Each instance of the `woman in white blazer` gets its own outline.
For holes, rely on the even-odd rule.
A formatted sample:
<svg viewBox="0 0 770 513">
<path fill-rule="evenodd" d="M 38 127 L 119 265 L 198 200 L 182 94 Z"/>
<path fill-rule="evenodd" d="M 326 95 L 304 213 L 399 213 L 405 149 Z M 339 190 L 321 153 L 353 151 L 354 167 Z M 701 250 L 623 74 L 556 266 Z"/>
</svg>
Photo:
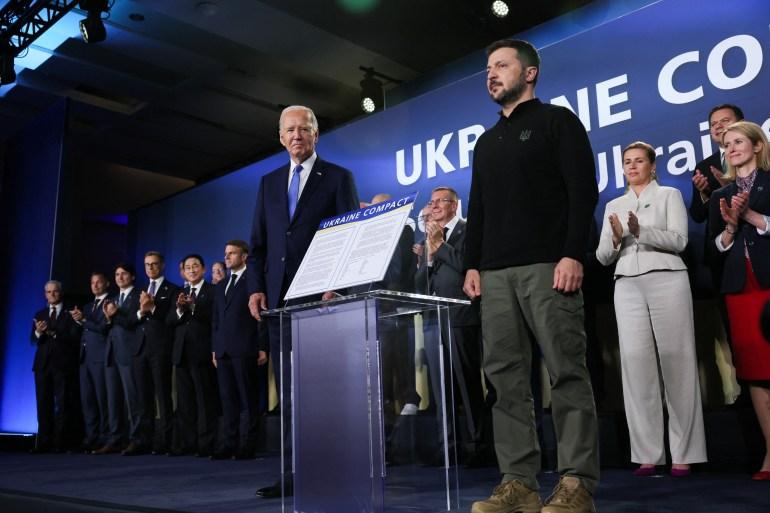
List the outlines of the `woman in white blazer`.
<svg viewBox="0 0 770 513">
<path fill-rule="evenodd" d="M 672 461 L 671 476 L 682 477 L 690 474 L 690 464 L 707 461 L 694 335 L 692 300 L 686 267 L 679 255 L 687 243 L 688 225 L 687 212 L 679 189 L 658 185 L 655 173 L 655 149 L 646 142 L 634 142 L 623 150 L 623 167 L 628 185 L 626 194 L 609 202 L 606 206 L 602 230 L 596 256 L 603 265 L 616 264 L 614 302 L 619 335 L 624 402 L 631 443 L 631 460 L 641 465 L 633 472 L 638 476 L 655 475 L 657 465 L 665 465 L 663 397 L 668 411 L 668 431 Z"/>
</svg>

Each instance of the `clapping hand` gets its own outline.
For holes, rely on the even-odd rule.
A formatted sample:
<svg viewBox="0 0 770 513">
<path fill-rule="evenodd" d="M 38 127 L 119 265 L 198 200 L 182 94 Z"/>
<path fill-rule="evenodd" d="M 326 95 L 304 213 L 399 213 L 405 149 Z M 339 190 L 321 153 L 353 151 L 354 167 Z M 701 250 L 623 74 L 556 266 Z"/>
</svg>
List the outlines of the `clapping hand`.
<svg viewBox="0 0 770 513">
<path fill-rule="evenodd" d="M 623 234 L 623 228 L 618 216 L 616 213 L 613 213 L 608 216 L 608 220 L 612 231 L 612 237 L 613 247 L 617 248 L 621 242 Z"/>
<path fill-rule="evenodd" d="M 82 311 L 76 306 L 71 310 L 69 312 L 73 320 L 79 323 L 83 320 L 84 316 Z"/>
<path fill-rule="evenodd" d="M 640 227 L 639 222 L 637 216 L 633 212 L 629 211 L 628 214 L 628 224 L 629 232 L 636 238 L 638 238 L 640 233 Z"/>
</svg>

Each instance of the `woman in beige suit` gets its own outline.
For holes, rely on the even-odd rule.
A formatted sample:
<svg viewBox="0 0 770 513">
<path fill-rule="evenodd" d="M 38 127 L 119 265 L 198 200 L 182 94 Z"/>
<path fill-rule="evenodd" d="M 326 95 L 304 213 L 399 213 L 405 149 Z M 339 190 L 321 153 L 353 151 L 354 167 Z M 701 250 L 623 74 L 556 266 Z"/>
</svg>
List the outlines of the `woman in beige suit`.
<svg viewBox="0 0 770 513">
<path fill-rule="evenodd" d="M 690 474 L 690 464 L 707 461 L 694 337 L 692 301 L 686 266 L 678 254 L 686 247 L 688 228 L 687 212 L 679 189 L 658 185 L 655 173 L 655 149 L 647 143 L 634 142 L 623 150 L 623 167 L 628 185 L 627 194 L 608 202 L 596 257 L 604 265 L 616 264 L 614 301 L 619 335 L 624 401 L 631 442 L 631 461 L 641 464 L 633 473 L 639 476 L 654 475 L 657 465 L 665 464 L 663 397 L 668 411 L 668 430 L 672 463 L 671 474 L 679 478 Z"/>
</svg>

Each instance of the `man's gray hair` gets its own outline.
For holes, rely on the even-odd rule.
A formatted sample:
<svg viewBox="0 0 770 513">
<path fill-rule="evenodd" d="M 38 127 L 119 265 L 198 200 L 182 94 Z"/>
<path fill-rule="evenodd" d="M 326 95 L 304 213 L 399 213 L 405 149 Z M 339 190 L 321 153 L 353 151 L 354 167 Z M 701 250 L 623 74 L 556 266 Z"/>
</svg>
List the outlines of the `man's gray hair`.
<svg viewBox="0 0 770 513">
<path fill-rule="evenodd" d="M 62 284 L 60 281 L 56 280 L 50 280 L 45 283 L 44 288 L 48 286 L 49 284 L 53 284 L 57 286 L 60 291 L 64 290 L 63 289 Z"/>
<path fill-rule="evenodd" d="M 299 105 L 294 105 L 284 108 L 282 112 L 279 119 L 279 132 L 282 127 L 282 121 L 285 114 L 289 112 L 294 111 L 300 110 L 305 111 L 309 113 L 312 127 L 315 132 L 318 133 L 318 122 L 314 113 L 311 109 L 305 106 Z"/>
</svg>

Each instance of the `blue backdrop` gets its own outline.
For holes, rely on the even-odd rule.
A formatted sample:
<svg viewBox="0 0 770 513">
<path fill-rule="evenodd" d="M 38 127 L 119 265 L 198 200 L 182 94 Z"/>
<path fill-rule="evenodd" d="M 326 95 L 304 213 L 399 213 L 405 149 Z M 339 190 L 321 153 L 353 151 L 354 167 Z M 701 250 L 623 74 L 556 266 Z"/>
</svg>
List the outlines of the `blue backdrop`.
<svg viewBox="0 0 770 513">
<path fill-rule="evenodd" d="M 0 370 L 0 430 L 12 432 L 36 432 L 36 413 L 32 362 L 35 349 L 30 342 L 33 314 L 45 305 L 44 284 L 55 271 L 55 260 L 57 233 L 57 214 L 61 206 L 60 193 L 65 176 L 63 161 L 67 101 L 60 101 L 8 143 L 8 155 L 0 205 L 2 251 L 0 266 L 5 271 L 0 288 L 0 343 L 4 352 Z"/>
<path fill-rule="evenodd" d="M 770 45 L 770 3 L 765 0 L 736 0 L 725 2 L 695 0 L 625 1 L 601 1 L 521 35 L 541 48 L 542 64 L 537 96 L 543 100 L 569 106 L 587 127 L 596 158 L 600 197 L 597 216 L 601 216 L 605 202 L 621 194 L 623 185 L 620 149 L 634 140 L 644 140 L 659 148 L 658 173 L 661 183 L 680 188 L 687 202 L 691 195 L 690 175 L 695 163 L 714 151 L 707 130 L 707 113 L 713 105 L 728 102 L 742 106 L 747 117 L 770 129 L 770 103 L 767 92 Z M 450 71 L 451 80 L 418 97 L 321 136 L 318 147 L 319 156 L 352 169 L 362 201 L 382 192 L 398 195 L 419 192 L 418 205 L 425 201 L 431 188 L 441 185 L 453 186 L 466 199 L 469 187 L 473 144 L 482 131 L 496 122 L 498 107 L 488 99 L 485 84 L 485 56 L 479 55 L 477 60 L 465 60 L 466 72 Z M 175 263 L 188 252 L 200 252 L 207 260 L 220 259 L 226 239 L 248 238 L 258 182 L 262 175 L 289 161 L 283 152 L 191 190 L 133 213 L 131 219 L 138 269 L 145 250 L 154 249 L 167 254 L 169 279 L 179 281 Z M 34 418 L 28 415 L 14 425 L 34 426 Z M 702 237 L 698 227 L 692 226 L 692 240 Z M 700 248 L 702 244 L 693 240 L 693 247 Z"/>
</svg>

